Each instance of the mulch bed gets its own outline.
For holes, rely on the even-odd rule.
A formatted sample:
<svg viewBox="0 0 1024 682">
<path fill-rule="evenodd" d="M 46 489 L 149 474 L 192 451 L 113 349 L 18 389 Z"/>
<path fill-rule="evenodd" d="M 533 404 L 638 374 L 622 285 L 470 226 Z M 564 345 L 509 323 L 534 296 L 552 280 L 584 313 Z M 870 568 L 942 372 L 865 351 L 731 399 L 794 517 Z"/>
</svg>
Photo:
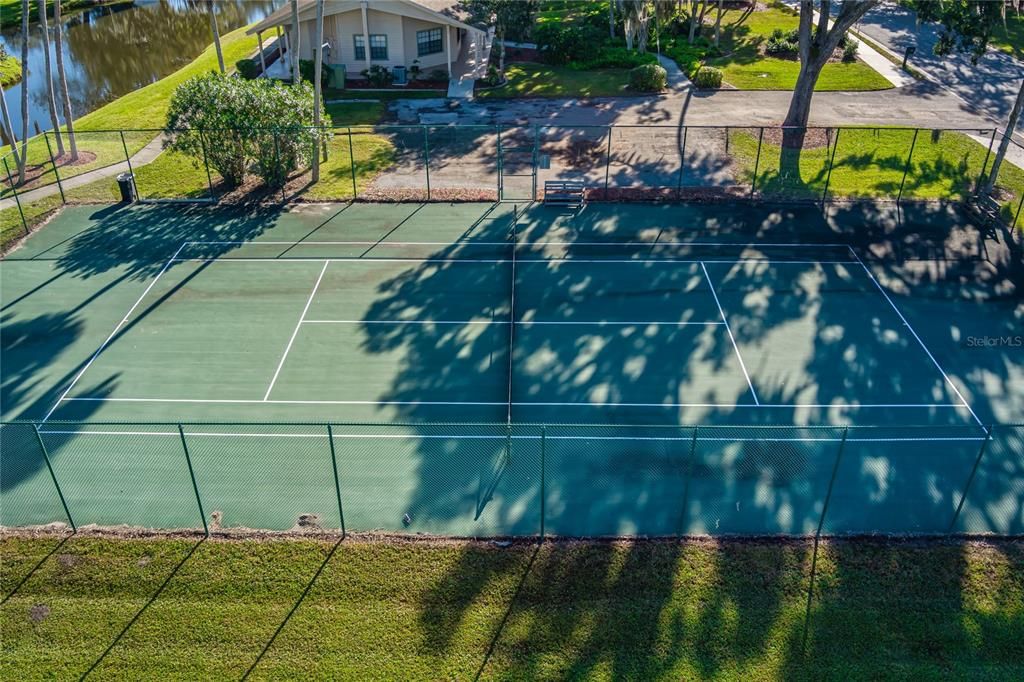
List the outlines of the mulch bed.
<svg viewBox="0 0 1024 682">
<path fill-rule="evenodd" d="M 419 79 L 414 81 L 410 80 L 407 85 L 403 86 L 392 85 L 386 86 L 374 85 L 370 81 L 363 79 L 346 79 L 345 90 L 367 89 L 376 90 L 394 90 L 398 91 L 413 90 L 447 90 L 448 84 L 448 80 L 433 80 Z"/>
<path fill-rule="evenodd" d="M 835 138 L 835 134 L 831 128 L 808 128 L 805 133 L 802 149 L 808 149 L 827 148 Z M 783 131 L 778 128 L 765 127 L 763 141 L 776 146 L 781 146 L 783 141 Z"/>
</svg>

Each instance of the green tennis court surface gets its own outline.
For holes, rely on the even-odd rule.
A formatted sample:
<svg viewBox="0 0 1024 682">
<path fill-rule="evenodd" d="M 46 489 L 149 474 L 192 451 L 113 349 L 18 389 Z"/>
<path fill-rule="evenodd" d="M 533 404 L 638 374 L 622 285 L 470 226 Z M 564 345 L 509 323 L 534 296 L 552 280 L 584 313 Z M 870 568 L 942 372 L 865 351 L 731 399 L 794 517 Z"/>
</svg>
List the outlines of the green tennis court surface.
<svg viewBox="0 0 1024 682">
<path fill-rule="evenodd" d="M 824 218 L 812 208 L 775 211 L 761 207 L 591 206 L 576 215 L 532 205 L 305 205 L 286 212 L 184 207 L 69 208 L 3 262 L 3 417 L 34 420 L 76 503 L 96 522 L 195 526 L 188 470 L 180 466 L 180 433 L 159 423 L 244 422 L 247 428 L 187 426 L 199 485 L 230 524 L 285 529 L 311 509 L 336 528 L 333 471 L 324 467 L 324 432 L 274 423 L 333 423 L 350 528 L 399 528 L 404 511 L 415 509 L 413 530 L 475 534 L 535 532 L 538 498 L 546 495 L 549 531 L 571 534 L 709 532 L 806 532 L 832 473 L 835 449 L 847 440 L 846 475 L 886 489 L 884 505 L 903 511 L 862 528 L 854 512 L 870 494 L 863 486 L 835 494 L 852 516 L 835 530 L 921 530 L 941 526 L 935 510 L 952 513 L 990 422 L 1022 419 L 1020 400 L 1012 398 L 1022 364 L 1011 348 L 964 351 L 962 335 L 1004 336 L 1020 304 L 1011 297 L 965 297 L 961 279 L 928 274 L 992 262 L 991 245 L 963 242 L 937 257 L 922 240 L 886 238 L 902 250 L 882 257 L 862 214 Z M 779 492 L 792 484 L 814 489 L 808 500 L 768 512 L 758 489 L 767 474 Z M 49 475 L 36 463 L 5 483 L 4 493 L 21 502 Z M 103 479 L 131 469 L 142 472 L 104 497 L 93 494 Z M 896 460 L 933 477 L 892 487 Z M 541 423 L 587 425 L 543 430 L 547 490 L 540 492 Z M 915 230 L 956 223 L 958 215 L 921 215 Z M 680 464 L 688 455 L 710 467 L 700 475 Z M 240 487 L 267 494 L 226 502 Z M 174 487 L 175 510 L 159 502 Z M 46 515 L 37 507 L 24 515 L 35 523 Z M 713 428 L 695 439 L 691 425 Z"/>
</svg>

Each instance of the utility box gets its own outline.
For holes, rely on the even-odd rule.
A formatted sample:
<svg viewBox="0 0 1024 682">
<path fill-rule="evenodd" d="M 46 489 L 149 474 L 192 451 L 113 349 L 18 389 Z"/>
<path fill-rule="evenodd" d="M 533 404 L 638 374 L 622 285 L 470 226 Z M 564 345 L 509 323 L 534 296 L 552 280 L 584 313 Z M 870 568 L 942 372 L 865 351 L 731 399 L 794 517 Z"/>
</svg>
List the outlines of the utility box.
<svg viewBox="0 0 1024 682">
<path fill-rule="evenodd" d="M 329 64 L 330 74 L 328 81 L 328 86 L 335 89 L 345 89 L 346 71 L 344 64 Z"/>
<path fill-rule="evenodd" d="M 407 71 L 405 66 L 399 66 L 401 65 L 392 67 L 392 77 L 393 75 L 392 84 L 402 86 L 407 85 Z"/>
<path fill-rule="evenodd" d="M 136 200 L 136 196 L 134 182 L 134 176 L 130 173 L 121 173 L 116 178 L 119 187 L 122 203 L 132 203 Z"/>
</svg>

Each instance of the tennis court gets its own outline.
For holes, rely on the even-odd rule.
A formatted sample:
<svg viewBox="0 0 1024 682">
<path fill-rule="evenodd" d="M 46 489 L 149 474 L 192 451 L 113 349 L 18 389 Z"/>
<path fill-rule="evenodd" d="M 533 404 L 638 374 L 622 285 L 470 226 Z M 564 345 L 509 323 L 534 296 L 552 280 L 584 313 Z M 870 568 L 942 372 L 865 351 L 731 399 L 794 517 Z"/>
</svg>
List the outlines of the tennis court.
<svg viewBox="0 0 1024 682">
<path fill-rule="evenodd" d="M 536 503 L 544 497 L 549 533 L 586 534 L 701 532 L 807 532 L 820 511 L 838 443 L 844 443 L 851 481 L 880 456 L 944 480 L 939 501 L 921 479 L 875 506 L 902 510 L 892 520 L 861 527 L 857 513 L 866 492 L 837 490 L 836 531 L 932 529 L 935 507 L 951 512 L 986 434 L 983 419 L 856 247 L 827 233 L 777 240 L 746 230 L 699 229 L 663 207 L 588 207 L 580 215 L 532 205 L 309 205 L 276 215 L 236 215 L 211 209 L 140 207 L 97 221 L 94 208 L 69 209 L 4 263 L 6 386 L 19 382 L 17 417 L 35 420 L 65 491 L 86 522 L 195 527 L 189 480 L 176 455 L 187 436 L 202 497 L 232 525 L 286 529 L 312 510 L 331 528 L 341 521 L 330 508 L 339 478 L 349 527 L 469 534 L 536 533 Z M 37 465 L 4 493 L 36 510 L 25 514 L 33 523 L 44 520 L 28 493 L 45 484 L 45 470 Z M 758 502 L 768 468 L 777 492 L 795 486 L 806 491 L 773 511 Z M 95 489 L 130 468 L 133 491 L 96 496 Z M 306 423 L 340 423 L 331 438 L 334 473 L 322 457 L 325 435 Z M 153 229 L 145 248 L 124 242 L 141 224 Z M 708 465 L 700 474 L 679 465 L 688 453 Z M 538 482 L 537 458 L 548 457 L 546 481 Z M 18 344 L 15 337 L 49 339 L 46 343 Z M 57 319 L 68 307 L 90 313 Z M 712 428 L 699 439 L 692 425 Z M 180 432 L 166 423 L 192 423 Z"/>
</svg>

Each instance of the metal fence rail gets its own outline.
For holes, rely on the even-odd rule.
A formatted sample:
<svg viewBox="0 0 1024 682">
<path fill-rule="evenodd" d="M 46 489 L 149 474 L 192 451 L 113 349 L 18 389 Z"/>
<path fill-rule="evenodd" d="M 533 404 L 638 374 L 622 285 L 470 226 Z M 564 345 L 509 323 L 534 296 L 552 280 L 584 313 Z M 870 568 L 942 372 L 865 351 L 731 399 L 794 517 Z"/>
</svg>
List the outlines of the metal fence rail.
<svg viewBox="0 0 1024 682">
<path fill-rule="evenodd" d="M 840 427 L 439 424 L 221 424 L 10 422 L 0 425 L 0 522 L 7 527 L 65 523 L 73 529 L 88 525 L 212 531 L 229 529 L 371 531 L 477 537 L 752 535 L 1024 533 L 1024 425 L 996 425 L 982 431 L 975 427 Z"/>
</svg>

